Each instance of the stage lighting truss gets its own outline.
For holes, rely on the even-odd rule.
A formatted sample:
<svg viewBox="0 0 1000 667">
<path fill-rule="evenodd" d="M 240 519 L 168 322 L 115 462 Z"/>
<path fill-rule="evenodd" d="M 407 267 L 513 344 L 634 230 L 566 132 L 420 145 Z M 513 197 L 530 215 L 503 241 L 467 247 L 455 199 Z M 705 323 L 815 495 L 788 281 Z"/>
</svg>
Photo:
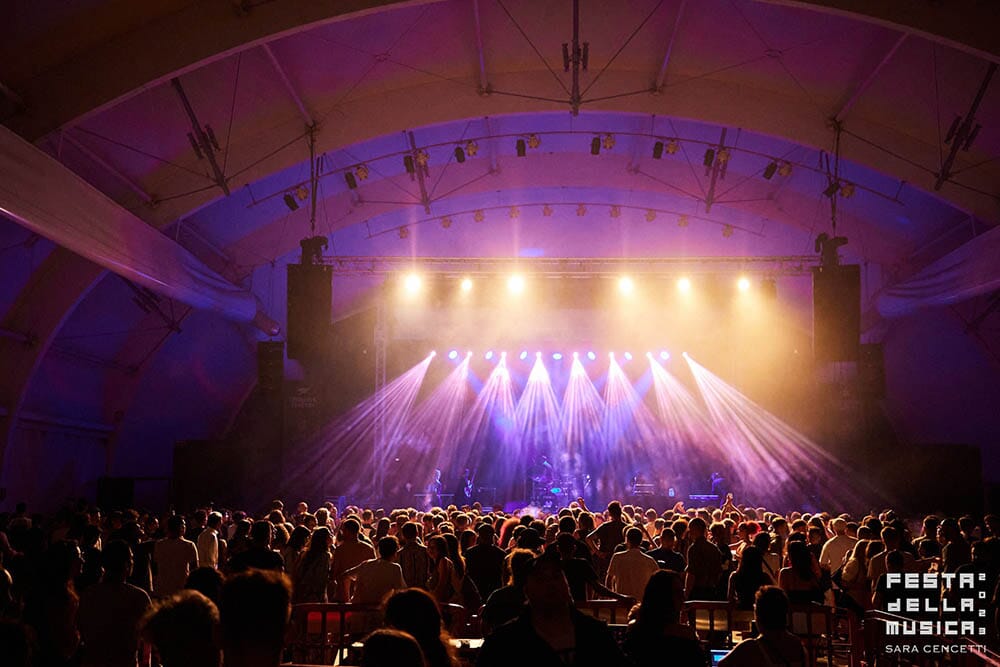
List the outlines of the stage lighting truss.
<svg viewBox="0 0 1000 667">
<path fill-rule="evenodd" d="M 319 258 L 319 262 L 329 264 L 333 273 L 339 276 L 405 275 L 415 272 L 429 281 L 451 283 L 456 289 L 471 290 L 473 282 L 480 276 L 501 278 L 504 282 L 515 276 L 525 281 L 530 278 L 602 278 L 614 281 L 621 291 L 628 291 L 627 282 L 637 289 L 650 282 L 685 279 L 690 283 L 701 282 L 700 276 L 730 276 L 733 284 L 742 276 L 748 277 L 810 276 L 813 268 L 820 265 L 820 258 L 812 254 L 783 256 L 734 256 L 655 258 L 587 258 L 547 257 L 532 258 L 498 257 L 453 257 L 347 256 Z M 404 235 L 410 232 L 409 226 L 398 228 Z M 512 267 L 518 268 L 512 275 Z"/>
<path fill-rule="evenodd" d="M 570 352 L 559 350 L 538 350 L 531 354 L 527 349 L 523 349 L 516 355 L 519 361 L 530 365 L 540 361 L 583 363 L 596 362 L 601 357 L 620 363 L 627 363 L 635 360 L 635 355 L 629 350 L 615 350 L 599 353 L 589 349 L 584 355 L 577 350 Z M 498 364 L 507 360 L 507 350 L 488 349 L 484 351 L 468 350 L 464 356 L 459 352 L 459 348 L 450 348 L 446 358 L 454 363 L 466 359 L 476 363 L 481 360 Z M 667 362 L 672 358 L 667 350 L 658 350 L 655 354 L 651 350 L 645 353 L 645 358 L 651 362 Z"/>
</svg>

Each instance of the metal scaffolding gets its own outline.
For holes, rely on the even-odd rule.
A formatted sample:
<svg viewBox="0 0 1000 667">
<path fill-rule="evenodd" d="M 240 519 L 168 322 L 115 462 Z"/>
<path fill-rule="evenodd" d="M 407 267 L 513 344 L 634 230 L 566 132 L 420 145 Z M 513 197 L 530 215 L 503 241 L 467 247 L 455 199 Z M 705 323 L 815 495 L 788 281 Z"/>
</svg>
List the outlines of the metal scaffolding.
<svg viewBox="0 0 1000 667">
<path fill-rule="evenodd" d="M 813 266 L 819 266 L 819 257 L 815 255 L 793 255 L 789 256 L 739 256 L 648 258 L 500 258 L 377 256 L 340 256 L 324 257 L 322 262 L 331 266 L 334 273 L 339 276 L 362 275 L 385 275 L 417 270 L 423 273 L 446 276 L 456 276 L 506 273 L 515 268 L 519 271 L 551 277 L 616 276 L 625 273 L 638 276 L 676 276 L 682 274 L 694 274 L 744 272 L 774 276 L 810 275 Z"/>
</svg>

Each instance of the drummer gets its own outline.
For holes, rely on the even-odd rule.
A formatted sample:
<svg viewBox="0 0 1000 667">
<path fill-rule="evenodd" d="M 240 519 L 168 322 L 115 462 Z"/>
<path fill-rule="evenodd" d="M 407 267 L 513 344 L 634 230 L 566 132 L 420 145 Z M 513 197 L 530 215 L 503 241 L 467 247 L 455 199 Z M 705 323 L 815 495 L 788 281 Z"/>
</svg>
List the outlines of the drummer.
<svg viewBox="0 0 1000 667">
<path fill-rule="evenodd" d="M 551 483 L 554 477 L 554 468 L 543 453 L 537 460 L 530 470 L 530 474 L 532 481 L 546 484 Z"/>
</svg>

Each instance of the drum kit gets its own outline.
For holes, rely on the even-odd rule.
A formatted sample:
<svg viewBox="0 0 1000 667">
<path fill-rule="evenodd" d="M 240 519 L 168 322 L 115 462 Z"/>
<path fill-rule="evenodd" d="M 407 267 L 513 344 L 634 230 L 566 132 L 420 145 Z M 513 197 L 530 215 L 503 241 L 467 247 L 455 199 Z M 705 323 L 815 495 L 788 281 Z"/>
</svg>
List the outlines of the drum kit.
<svg viewBox="0 0 1000 667">
<path fill-rule="evenodd" d="M 530 503 L 535 506 L 545 508 L 553 508 L 565 506 L 577 498 L 583 496 L 590 481 L 590 476 L 582 474 L 558 474 L 546 460 L 530 468 L 529 473 L 531 484 Z"/>
</svg>

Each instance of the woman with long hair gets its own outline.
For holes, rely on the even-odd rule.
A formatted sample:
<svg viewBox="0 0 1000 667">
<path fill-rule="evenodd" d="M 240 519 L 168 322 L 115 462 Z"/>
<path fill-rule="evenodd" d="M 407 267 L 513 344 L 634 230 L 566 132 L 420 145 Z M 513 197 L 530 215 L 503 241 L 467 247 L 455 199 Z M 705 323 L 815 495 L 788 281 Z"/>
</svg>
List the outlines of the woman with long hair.
<svg viewBox="0 0 1000 667">
<path fill-rule="evenodd" d="M 801 604 L 813 602 L 822 603 L 824 599 L 824 592 L 821 580 L 821 573 L 817 563 L 807 544 L 803 541 L 789 541 L 787 546 L 789 566 L 779 570 L 778 585 L 786 593 L 789 600 L 792 604 Z"/>
<path fill-rule="evenodd" d="M 757 547 L 750 545 L 743 548 L 739 565 L 729 578 L 727 599 L 735 603 L 737 610 L 752 611 L 757 590 L 766 585 L 770 585 L 774 583 L 770 576 L 764 571 L 763 555 Z"/>
<path fill-rule="evenodd" d="M 310 530 L 301 524 L 293 529 L 285 547 L 281 552 L 284 560 L 286 572 L 294 579 L 296 575 L 300 561 L 310 537 Z"/>
<path fill-rule="evenodd" d="M 461 552 L 458 538 L 453 534 L 447 533 L 443 535 L 448 545 L 448 556 L 454 564 L 454 579 L 453 584 L 456 592 L 451 601 L 462 605 L 471 612 L 482 606 L 483 600 L 474 582 L 466 574 L 466 564 Z"/>
<path fill-rule="evenodd" d="M 441 605 L 450 603 L 460 588 L 455 585 L 457 581 L 460 585 L 460 580 L 456 579 L 456 566 L 449 556 L 449 545 L 445 537 L 441 535 L 434 535 L 427 540 L 427 553 L 432 565 L 428 581 L 428 589 L 436 602 Z"/>
<path fill-rule="evenodd" d="M 701 667 L 708 664 L 694 629 L 680 622 L 684 598 L 682 575 L 662 569 L 650 578 L 644 590 L 643 601 L 630 612 L 630 621 L 623 649 L 637 667 L 650 667 L 663 665 L 665 656 L 669 656 L 670 664 L 685 667 Z"/>
<path fill-rule="evenodd" d="M 871 587 L 867 576 L 868 562 L 868 552 L 871 544 L 878 543 L 881 547 L 881 542 L 876 542 L 869 540 L 859 540 L 855 545 L 847 561 L 843 566 L 839 586 L 855 605 L 855 610 L 865 611 L 871 608 Z"/>
<path fill-rule="evenodd" d="M 299 559 L 298 567 L 293 577 L 293 599 L 295 603 L 316 602 L 328 602 L 327 592 L 330 581 L 330 573 L 332 562 L 331 548 L 333 539 L 329 528 L 323 526 L 313 530 L 308 547 Z"/>
<path fill-rule="evenodd" d="M 443 627 L 441 613 L 435 600 L 426 592 L 420 589 L 410 588 L 393 594 L 387 600 L 384 607 L 384 619 L 387 626 L 408 633 L 416 640 L 424 654 L 428 667 L 456 667 L 458 663 L 449 642 L 449 636 Z"/>
</svg>

